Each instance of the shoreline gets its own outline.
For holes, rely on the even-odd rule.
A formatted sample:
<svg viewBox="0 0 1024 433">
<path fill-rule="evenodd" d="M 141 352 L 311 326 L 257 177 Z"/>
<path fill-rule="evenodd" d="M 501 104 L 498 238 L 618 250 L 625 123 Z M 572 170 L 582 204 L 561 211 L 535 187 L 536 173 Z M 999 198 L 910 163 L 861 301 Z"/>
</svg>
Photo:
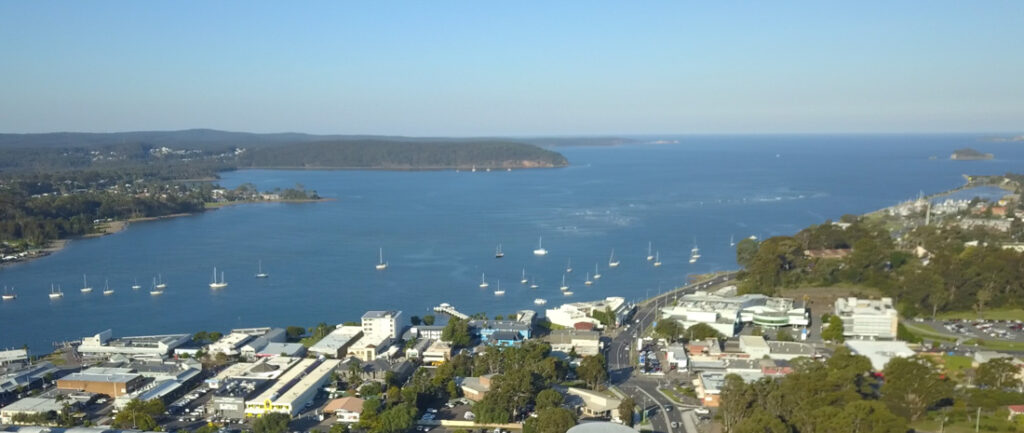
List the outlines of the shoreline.
<svg viewBox="0 0 1024 433">
<path fill-rule="evenodd" d="M 69 243 L 76 240 L 93 239 L 115 234 L 125 230 L 134 223 L 154 221 L 197 215 L 203 212 L 212 211 L 226 207 L 244 204 L 269 203 L 312 203 L 332 201 L 336 201 L 336 198 L 321 198 L 319 199 L 285 200 L 269 200 L 229 202 L 212 206 L 208 203 L 204 204 L 204 209 L 198 212 L 172 214 L 153 217 L 141 217 L 103 222 L 95 225 L 96 232 L 74 237 L 52 240 L 44 247 L 27 251 L 25 257 L 14 260 L 0 262 L 0 269 L 21 264 L 25 264 L 51 255 L 59 252 L 66 248 Z"/>
</svg>

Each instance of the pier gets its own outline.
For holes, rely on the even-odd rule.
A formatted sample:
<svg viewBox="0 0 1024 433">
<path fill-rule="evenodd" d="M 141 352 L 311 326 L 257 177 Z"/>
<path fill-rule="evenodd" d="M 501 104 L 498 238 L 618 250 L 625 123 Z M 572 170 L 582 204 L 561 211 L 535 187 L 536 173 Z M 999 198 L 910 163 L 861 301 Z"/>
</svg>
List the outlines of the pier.
<svg viewBox="0 0 1024 433">
<path fill-rule="evenodd" d="M 449 315 L 449 316 L 464 320 L 469 318 L 469 316 L 458 311 L 454 307 L 447 303 L 443 303 L 438 306 L 433 308 L 433 311 Z"/>
</svg>

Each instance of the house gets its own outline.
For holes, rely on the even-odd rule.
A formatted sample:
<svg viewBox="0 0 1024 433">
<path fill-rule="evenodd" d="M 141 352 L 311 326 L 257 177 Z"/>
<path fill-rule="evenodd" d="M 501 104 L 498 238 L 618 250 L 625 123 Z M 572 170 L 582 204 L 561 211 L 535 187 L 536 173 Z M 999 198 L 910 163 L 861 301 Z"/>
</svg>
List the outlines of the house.
<svg viewBox="0 0 1024 433">
<path fill-rule="evenodd" d="M 324 407 L 323 412 L 327 414 L 334 414 L 338 421 L 346 423 L 354 423 L 359 421 L 363 406 L 364 400 L 354 397 L 346 397 L 332 400 Z"/>
<path fill-rule="evenodd" d="M 452 349 L 449 344 L 440 340 L 436 340 L 424 351 L 422 353 L 422 360 L 424 364 L 431 365 L 437 365 L 450 359 L 452 355 Z"/>
<path fill-rule="evenodd" d="M 552 330 L 547 339 L 551 346 L 553 352 L 560 352 L 568 354 L 573 351 L 580 356 L 591 356 L 599 354 L 601 348 L 600 339 L 600 334 L 596 331 L 580 331 L 573 329 Z"/>
<path fill-rule="evenodd" d="M 581 398 L 583 404 L 579 407 L 582 418 L 599 418 L 606 419 L 617 418 L 615 411 L 623 401 L 605 394 L 580 388 L 568 387 L 567 394 Z"/>
<path fill-rule="evenodd" d="M 464 396 L 471 401 L 478 402 L 482 400 L 491 387 L 493 374 L 490 374 L 477 377 L 464 377 L 459 384 Z"/>
<path fill-rule="evenodd" d="M 1024 414 L 1024 405 L 1011 405 L 1007 406 L 1009 413 L 1008 420 L 1012 420 L 1015 417 Z"/>
</svg>

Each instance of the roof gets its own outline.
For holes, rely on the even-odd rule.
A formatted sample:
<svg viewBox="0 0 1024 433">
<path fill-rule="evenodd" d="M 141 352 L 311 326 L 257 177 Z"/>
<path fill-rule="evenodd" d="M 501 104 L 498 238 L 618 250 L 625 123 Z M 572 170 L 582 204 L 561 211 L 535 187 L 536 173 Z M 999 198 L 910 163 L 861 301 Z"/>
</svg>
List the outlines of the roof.
<svg viewBox="0 0 1024 433">
<path fill-rule="evenodd" d="M 566 433 L 636 433 L 637 430 L 618 423 L 599 421 L 601 422 L 583 422 L 569 429 Z"/>
<path fill-rule="evenodd" d="M 359 326 L 340 326 L 326 336 L 318 342 L 308 349 L 315 353 L 337 353 L 338 350 L 350 346 L 362 333 L 362 328 Z"/>
<path fill-rule="evenodd" d="M 490 335 L 490 339 L 497 341 L 517 341 L 521 339 L 521 335 L 519 333 L 508 331 L 497 331 Z"/>
<path fill-rule="evenodd" d="M 338 411 L 344 411 L 357 413 L 361 413 L 363 406 L 364 400 L 356 397 L 345 397 L 332 400 L 324 407 L 323 411 L 326 413 L 334 413 Z"/>
<path fill-rule="evenodd" d="M 101 371 L 107 369 L 101 369 L 91 368 L 81 372 L 73 373 L 58 380 L 61 381 L 76 381 L 91 382 L 114 383 L 126 383 L 141 376 L 137 373 L 120 372 L 113 372 Z M 126 370 L 124 369 L 109 369 L 112 370 Z M 94 370 L 102 370 L 100 371 L 92 371 Z"/>
<path fill-rule="evenodd" d="M 400 311 L 392 311 L 367 311 L 362 317 L 363 320 L 370 319 L 377 319 L 391 317 L 397 317 L 400 313 Z"/>
<path fill-rule="evenodd" d="M 277 355 L 283 353 L 288 354 L 289 356 L 302 353 L 305 348 L 301 343 L 289 343 L 271 342 L 264 347 L 259 353 L 263 353 Z"/>
<path fill-rule="evenodd" d="M 771 353 L 775 354 L 796 355 L 802 355 L 811 356 L 816 352 L 812 345 L 806 343 L 783 341 L 768 341 L 767 343 L 770 349 Z"/>
<path fill-rule="evenodd" d="M 25 397 L 10 404 L 2 408 L 2 411 L 7 412 L 35 412 L 60 411 L 63 405 L 52 398 Z"/>
<path fill-rule="evenodd" d="M 1009 405 L 1007 407 L 1011 413 L 1019 413 L 1024 412 L 1024 405 Z"/>
<path fill-rule="evenodd" d="M 601 412 L 614 410 L 623 402 L 617 398 L 597 392 L 579 388 L 568 387 L 566 391 L 570 394 L 578 396 L 582 399 L 587 408 L 595 412 Z"/>
<path fill-rule="evenodd" d="M 600 334 L 596 331 L 584 331 L 572 329 L 563 329 L 561 330 L 555 330 L 550 333 L 549 340 L 552 344 L 568 344 L 575 341 L 586 340 L 592 340 L 596 342 L 600 340 Z"/>
<path fill-rule="evenodd" d="M 861 340 L 847 340 L 845 344 L 848 347 L 856 354 L 868 357 L 872 364 L 872 367 L 877 371 L 883 370 L 888 361 L 895 357 L 907 357 L 914 356 L 915 352 L 904 342 L 900 341 L 883 341 Z"/>
</svg>

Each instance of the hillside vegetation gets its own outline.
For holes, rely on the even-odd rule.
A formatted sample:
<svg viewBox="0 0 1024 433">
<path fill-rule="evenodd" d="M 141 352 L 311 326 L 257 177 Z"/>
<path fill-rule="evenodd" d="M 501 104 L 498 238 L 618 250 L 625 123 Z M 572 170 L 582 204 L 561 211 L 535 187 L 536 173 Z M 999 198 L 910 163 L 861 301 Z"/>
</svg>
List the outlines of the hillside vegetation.
<svg viewBox="0 0 1024 433">
<path fill-rule="evenodd" d="M 560 154 L 531 145 L 500 141 L 460 142 L 411 142 L 388 140 L 348 140 L 344 141 L 314 142 L 254 149 L 239 156 L 239 167 L 329 168 L 427 169 L 440 168 L 468 168 L 475 166 L 482 168 L 519 168 L 558 167 L 567 165 L 567 160 Z"/>
</svg>

